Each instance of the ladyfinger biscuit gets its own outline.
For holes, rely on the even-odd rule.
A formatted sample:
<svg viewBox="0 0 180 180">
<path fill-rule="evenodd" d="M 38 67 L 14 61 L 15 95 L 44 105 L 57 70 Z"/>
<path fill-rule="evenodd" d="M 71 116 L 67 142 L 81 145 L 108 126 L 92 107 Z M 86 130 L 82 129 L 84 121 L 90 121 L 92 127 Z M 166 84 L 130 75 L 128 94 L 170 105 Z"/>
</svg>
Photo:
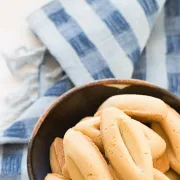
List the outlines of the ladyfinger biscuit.
<svg viewBox="0 0 180 180">
<path fill-rule="evenodd" d="M 178 159 L 176 158 L 175 153 L 174 153 L 170 143 L 170 141 L 167 136 L 165 132 L 160 125 L 161 124 L 153 123 L 151 124 L 151 128 L 161 136 L 166 142 L 166 144 L 168 155 L 170 166 L 176 173 L 180 174 L 180 163 Z"/>
<path fill-rule="evenodd" d="M 63 141 L 65 153 L 65 159 L 66 163 L 71 179 L 74 180 L 113 180 L 113 179 L 109 171 L 108 166 L 102 155 L 97 147 L 93 142 L 91 139 L 84 135 L 80 132 L 72 129 L 69 129 L 66 133 L 64 137 L 64 141 Z"/>
<path fill-rule="evenodd" d="M 50 148 L 50 164 L 52 172 L 55 173 L 62 175 L 62 169 L 65 163 L 64 153 L 63 146 L 63 140 L 60 138 L 56 138 L 52 144 Z"/>
<path fill-rule="evenodd" d="M 151 154 L 153 159 L 156 159 L 160 157 L 165 153 L 166 147 L 166 141 L 165 143 L 164 139 L 151 129 L 145 125 L 137 121 L 133 120 L 132 122 L 137 124 L 142 130 L 142 131 L 144 134 L 149 145 L 151 150 Z"/>
<path fill-rule="evenodd" d="M 169 140 L 175 156 L 180 163 L 180 116 L 174 109 L 169 106 L 168 107 L 168 115 L 166 120 L 165 118 L 165 120 L 161 122 L 161 126 L 165 132 L 165 133 L 167 136 Z"/>
<path fill-rule="evenodd" d="M 153 180 L 153 166 L 151 153 L 149 145 L 140 127 L 132 122 L 132 119 L 128 116 L 122 111 L 113 107 L 104 109 L 101 113 L 101 123 L 100 127 L 105 153 L 109 160 L 111 164 L 118 174 L 122 179 L 126 180 Z"/>
<path fill-rule="evenodd" d="M 166 118 L 167 116 L 167 105 L 161 100 L 157 98 L 149 96 L 144 95 L 128 94 L 129 95 L 126 94 L 122 95 L 116 95 L 109 98 L 99 107 L 98 111 L 105 109 L 109 107 L 115 107 L 123 111 L 128 115 L 135 119 L 141 120 L 143 122 L 155 121 L 158 122 Z"/>
<path fill-rule="evenodd" d="M 93 141 L 100 150 L 102 153 L 103 151 L 103 146 L 100 133 L 100 117 L 93 117 L 89 118 L 80 122 L 73 127 L 73 129 L 74 129 L 81 132 L 85 135 L 89 137 L 89 138 L 93 140 Z"/>
</svg>

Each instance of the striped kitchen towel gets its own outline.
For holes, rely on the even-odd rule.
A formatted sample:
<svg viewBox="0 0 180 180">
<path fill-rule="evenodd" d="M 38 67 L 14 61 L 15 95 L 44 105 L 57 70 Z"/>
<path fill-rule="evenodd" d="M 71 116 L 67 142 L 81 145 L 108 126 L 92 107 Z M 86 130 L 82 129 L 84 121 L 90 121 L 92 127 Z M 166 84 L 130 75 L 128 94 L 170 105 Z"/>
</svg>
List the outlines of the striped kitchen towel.
<svg viewBox="0 0 180 180">
<path fill-rule="evenodd" d="M 42 113 L 56 98 L 74 86 L 76 86 L 96 80 L 106 78 L 133 78 L 146 80 L 169 90 L 179 96 L 180 94 L 180 0 L 54 0 L 31 15 L 28 19 L 30 26 L 35 34 L 44 44 L 56 60 L 61 66 L 64 72 L 64 76 L 43 95 L 20 116 L 18 120 L 7 129 L 0 133 L 0 179 L 9 180 L 23 180 L 28 179 L 27 174 L 26 163 L 27 143 L 35 124 Z M 41 67 L 38 72 L 41 74 Z"/>
</svg>

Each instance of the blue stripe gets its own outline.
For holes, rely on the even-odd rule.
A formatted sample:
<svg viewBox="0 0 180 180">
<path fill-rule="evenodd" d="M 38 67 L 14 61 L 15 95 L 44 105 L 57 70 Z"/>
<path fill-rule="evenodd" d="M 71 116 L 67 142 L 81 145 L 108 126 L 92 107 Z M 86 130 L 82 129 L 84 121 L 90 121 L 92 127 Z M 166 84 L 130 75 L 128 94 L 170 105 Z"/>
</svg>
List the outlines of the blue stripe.
<svg viewBox="0 0 180 180">
<path fill-rule="evenodd" d="M 142 54 L 142 56 L 140 60 L 141 61 L 139 61 L 134 65 L 134 69 L 132 77 L 134 79 L 146 80 L 146 50 L 144 50 Z"/>
<path fill-rule="evenodd" d="M 21 179 L 21 175 L 0 175 L 0 180 L 23 180 L 25 179 Z"/>
<path fill-rule="evenodd" d="M 94 79 L 97 79 L 98 77 L 105 78 L 111 77 L 112 78 L 114 77 L 113 73 L 112 73 L 103 57 L 96 47 L 88 38 L 76 21 L 68 14 L 62 6 L 59 1 L 53 1 L 53 2 L 46 7 L 46 5 L 43 9 L 46 14 L 49 18 L 54 24 L 58 30 L 71 45 L 74 49 L 85 67 L 87 69 Z M 101 72 L 102 72 L 103 70 L 103 74 L 101 73 L 101 76 L 96 75 Z M 67 61 L 72 61 L 69 59 L 67 59 Z"/>
<path fill-rule="evenodd" d="M 180 13 L 180 1 L 178 0 L 174 0 L 170 1 L 167 1 L 165 8 L 165 24 L 166 40 L 167 51 L 166 58 L 166 62 L 168 78 L 168 89 L 175 94 L 179 96 L 180 96 L 180 32 L 170 31 L 168 26 L 171 22 L 175 22 L 175 26 L 176 24 L 178 27 L 179 22 L 177 20 L 177 16 L 179 19 Z"/>
<path fill-rule="evenodd" d="M 169 81 L 168 89 L 175 94 L 180 97 L 180 73 L 168 73 L 168 83 Z"/>
<path fill-rule="evenodd" d="M 180 47 L 173 48 L 169 48 L 172 46 L 166 48 L 169 49 L 167 50 L 171 49 L 171 52 L 170 50 L 166 57 L 167 70 L 168 80 L 168 89 L 172 92 L 179 96 L 180 96 Z M 167 47 L 169 44 L 167 40 L 167 42 Z M 173 46 L 176 46 L 174 43 Z"/>
<path fill-rule="evenodd" d="M 31 134 L 34 127 L 34 126 L 39 118 L 37 117 L 33 117 L 35 118 L 31 118 L 23 119 L 14 123 L 14 124 L 4 131 L 3 137 L 8 137 L 13 138 L 11 137 L 18 138 L 29 138 Z"/>
<path fill-rule="evenodd" d="M 167 54 L 174 53 L 180 53 L 180 33 L 179 31 L 179 35 L 177 35 L 167 36 Z"/>
<path fill-rule="evenodd" d="M 118 42 L 122 48 L 126 53 L 132 61 L 134 63 L 135 63 L 139 60 L 140 54 L 140 48 L 137 39 L 132 30 L 130 26 L 126 20 L 123 16 L 113 4 L 108 0 L 86 0 L 87 2 L 93 9 L 110 30 L 114 37 Z"/>
<path fill-rule="evenodd" d="M 180 16 L 180 0 L 169 0 L 168 2 L 167 0 L 166 7 L 166 13 L 167 17 L 166 15 L 167 18 L 171 17 Z"/>
<path fill-rule="evenodd" d="M 139 3 L 142 7 L 146 15 L 149 22 L 150 27 L 152 27 L 152 23 L 153 25 L 155 18 L 156 20 L 156 15 L 159 9 L 159 7 L 156 0 L 138 0 Z"/>
<path fill-rule="evenodd" d="M 4 175 L 17 175 L 21 173 L 21 165 L 23 153 L 23 149 L 24 145 L 16 145 L 6 144 L 8 145 L 3 145 L 3 152 L 2 161 L 1 174 Z"/>
<path fill-rule="evenodd" d="M 73 84 L 71 81 L 68 77 L 66 77 L 64 78 L 63 79 L 59 81 L 49 89 L 48 90 L 45 94 L 45 96 L 59 96 L 66 92 L 75 86 Z"/>
<path fill-rule="evenodd" d="M 146 15 L 149 16 L 150 16 L 157 12 L 158 10 L 158 5 L 156 1 L 157 0 L 138 0 L 138 1 L 144 10 Z"/>
<path fill-rule="evenodd" d="M 180 24 L 179 26 L 180 22 L 180 16 L 176 16 L 172 17 L 171 16 L 168 18 L 169 19 L 165 21 L 166 32 L 166 36 L 179 35 L 180 33 Z"/>
<path fill-rule="evenodd" d="M 10 137 L 23 138 L 27 138 L 26 126 L 24 122 L 25 121 L 19 121 L 17 122 L 16 122 L 10 127 L 4 131 L 4 135 L 2 136 L 6 137 Z"/>
</svg>

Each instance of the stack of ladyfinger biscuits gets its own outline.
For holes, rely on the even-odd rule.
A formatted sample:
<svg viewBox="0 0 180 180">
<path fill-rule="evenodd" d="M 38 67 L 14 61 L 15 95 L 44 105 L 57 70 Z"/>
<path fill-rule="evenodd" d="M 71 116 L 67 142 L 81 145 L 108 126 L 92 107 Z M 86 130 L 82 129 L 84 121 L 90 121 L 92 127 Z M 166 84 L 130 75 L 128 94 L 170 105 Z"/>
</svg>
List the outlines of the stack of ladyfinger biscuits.
<svg viewBox="0 0 180 180">
<path fill-rule="evenodd" d="M 109 98 L 101 105 L 93 117 L 86 117 L 73 127 L 66 132 L 63 139 L 57 137 L 52 144 L 50 150 L 50 163 L 52 174 L 48 174 L 44 180 L 130 180 L 180 180 L 180 115 L 173 109 L 160 99 L 149 96 L 131 94 L 133 95 L 117 95 Z"/>
</svg>

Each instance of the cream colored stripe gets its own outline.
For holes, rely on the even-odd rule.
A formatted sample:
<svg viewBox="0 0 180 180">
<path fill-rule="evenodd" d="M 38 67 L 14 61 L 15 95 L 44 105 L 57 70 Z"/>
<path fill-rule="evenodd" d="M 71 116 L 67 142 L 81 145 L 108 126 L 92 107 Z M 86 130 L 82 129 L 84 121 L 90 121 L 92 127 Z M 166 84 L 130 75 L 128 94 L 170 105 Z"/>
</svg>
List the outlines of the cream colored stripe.
<svg viewBox="0 0 180 180">
<path fill-rule="evenodd" d="M 28 180 L 29 178 L 28 179 L 27 166 L 27 147 L 24 147 L 23 149 L 23 153 L 21 167 L 21 180 Z"/>
<path fill-rule="evenodd" d="M 3 148 L 1 144 L 0 149 L 0 168 L 2 168 L 2 164 L 3 152 Z"/>
<path fill-rule="evenodd" d="M 166 0 L 156 0 L 160 10 L 161 11 L 164 5 L 165 1 Z"/>
<path fill-rule="evenodd" d="M 149 40 L 146 48 L 147 70 L 147 79 L 145 80 L 152 82 L 161 87 L 166 88 L 168 87 L 167 75 L 166 62 L 166 41 L 164 27 L 164 11 L 162 11 L 152 32 L 152 34 Z"/>
</svg>

